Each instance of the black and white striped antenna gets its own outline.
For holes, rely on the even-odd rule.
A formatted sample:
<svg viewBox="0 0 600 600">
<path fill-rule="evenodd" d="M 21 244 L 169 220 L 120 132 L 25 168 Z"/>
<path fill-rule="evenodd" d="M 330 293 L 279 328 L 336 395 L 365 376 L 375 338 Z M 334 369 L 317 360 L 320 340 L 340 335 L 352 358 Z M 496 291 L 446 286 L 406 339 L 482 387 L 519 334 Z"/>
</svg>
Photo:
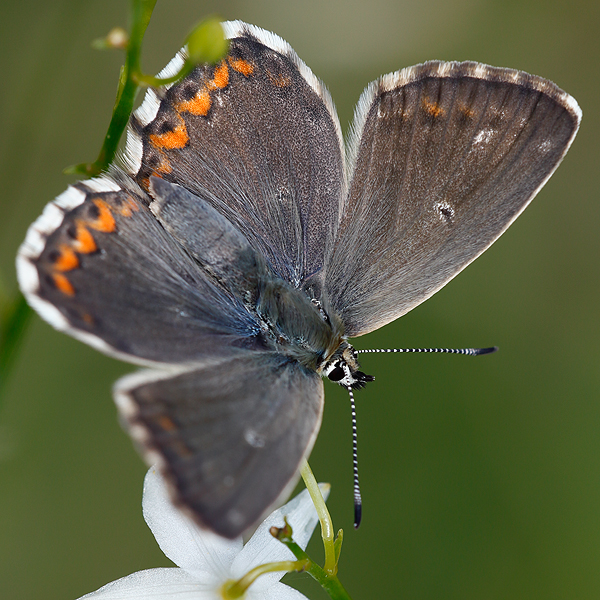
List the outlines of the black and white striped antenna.
<svg viewBox="0 0 600 600">
<path fill-rule="evenodd" d="M 393 349 L 376 349 L 354 350 L 356 354 L 373 353 L 440 353 L 457 354 L 475 356 L 493 353 L 497 351 L 499 347 L 495 346 L 494 347 L 482 348 L 464 348 L 460 349 L 444 348 L 415 348 Z"/>
<path fill-rule="evenodd" d="M 352 386 L 345 386 L 350 396 L 352 424 L 353 477 L 354 513 L 354 526 L 356 530 L 361 523 L 362 513 L 362 499 L 360 490 L 358 468 L 358 456 L 356 406 Z M 438 353 L 455 354 L 471 356 L 476 356 L 494 353 L 498 350 L 497 346 L 484 348 L 464 348 L 460 349 L 444 348 L 415 348 L 393 349 L 376 349 L 354 350 L 355 355 L 370 353 Z M 346 375 L 350 377 L 349 367 L 345 366 Z"/>
<path fill-rule="evenodd" d="M 353 484 L 354 506 L 354 526 L 356 530 L 359 527 L 362 516 L 362 499 L 360 490 L 358 468 L 357 428 L 356 409 L 355 401 L 352 386 L 346 386 L 350 397 L 352 422 L 352 441 L 353 463 Z"/>
</svg>

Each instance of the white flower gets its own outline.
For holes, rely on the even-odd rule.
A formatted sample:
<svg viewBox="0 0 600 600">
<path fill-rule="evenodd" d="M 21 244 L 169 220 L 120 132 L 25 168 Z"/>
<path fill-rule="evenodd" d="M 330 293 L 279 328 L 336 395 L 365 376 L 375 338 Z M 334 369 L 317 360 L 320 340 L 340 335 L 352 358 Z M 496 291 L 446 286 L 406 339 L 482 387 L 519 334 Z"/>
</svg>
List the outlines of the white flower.
<svg viewBox="0 0 600 600">
<path fill-rule="evenodd" d="M 223 600 L 221 589 L 226 581 L 239 579 L 249 571 L 261 564 L 296 559 L 286 546 L 271 536 L 269 530 L 272 526 L 283 527 L 285 514 L 293 530 L 293 540 L 304 550 L 318 521 L 316 511 L 306 490 L 269 516 L 259 527 L 249 541 L 244 546 L 242 539 L 228 540 L 201 528 L 175 508 L 169 498 L 163 479 L 155 469 L 151 468 L 145 478 L 142 504 L 144 517 L 162 550 L 178 567 L 149 569 L 121 578 L 83 597 L 96 600 Z M 248 589 L 244 597 L 248 600 L 302 600 L 306 597 L 292 588 L 280 582 L 283 572 L 272 572 L 260 576 Z M 327 498 L 329 486 L 321 483 L 322 492 Z"/>
</svg>

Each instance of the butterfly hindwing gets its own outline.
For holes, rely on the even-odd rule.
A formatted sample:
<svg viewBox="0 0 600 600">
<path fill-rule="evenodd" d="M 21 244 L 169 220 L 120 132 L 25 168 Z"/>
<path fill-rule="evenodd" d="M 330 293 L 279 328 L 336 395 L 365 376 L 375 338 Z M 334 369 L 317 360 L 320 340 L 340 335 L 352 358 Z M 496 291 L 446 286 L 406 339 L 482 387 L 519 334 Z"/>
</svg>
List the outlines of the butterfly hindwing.
<svg viewBox="0 0 600 600">
<path fill-rule="evenodd" d="M 153 198 L 150 209 L 169 234 L 186 250 L 217 283 L 246 305 L 255 306 L 261 293 L 261 289 L 266 281 L 272 277 L 261 255 L 252 248 L 246 238 L 231 223 L 204 200 L 178 185 L 167 182 L 160 178 L 152 177 L 150 185 Z"/>
<path fill-rule="evenodd" d="M 475 63 L 448 63 L 432 62 L 391 74 L 370 85 L 359 102 L 348 152 L 353 164 L 350 189 L 335 245 L 326 263 L 325 286 L 328 300 L 342 316 L 348 336 L 360 335 L 389 323 L 429 297 L 480 254 L 513 222 L 557 167 L 576 134 L 581 114 L 575 101 L 549 81 L 514 70 L 495 68 Z"/>
<path fill-rule="evenodd" d="M 186 508 L 203 524 L 220 534 L 232 538 L 238 536 L 261 517 L 297 480 L 301 460 L 310 452 L 320 425 L 323 406 L 323 387 L 321 379 L 316 373 L 279 354 L 251 352 L 235 358 L 216 361 L 179 373 L 144 371 L 125 377 L 116 384 L 115 395 L 122 416 L 149 463 L 158 462 L 172 487 L 175 500 Z"/>
</svg>

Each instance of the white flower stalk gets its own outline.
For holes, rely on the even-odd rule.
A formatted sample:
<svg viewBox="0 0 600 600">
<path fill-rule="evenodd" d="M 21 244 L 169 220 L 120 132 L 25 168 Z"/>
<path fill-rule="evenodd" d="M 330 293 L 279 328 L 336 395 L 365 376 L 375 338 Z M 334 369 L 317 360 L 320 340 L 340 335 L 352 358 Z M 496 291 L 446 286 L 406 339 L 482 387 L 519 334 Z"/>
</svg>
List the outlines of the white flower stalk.
<svg viewBox="0 0 600 600">
<path fill-rule="evenodd" d="M 148 569 L 122 578 L 82 597 L 87 599 L 104 600 L 223 600 L 224 584 L 241 579 L 250 570 L 267 563 L 296 560 L 291 551 L 269 533 L 270 527 L 284 527 L 284 515 L 292 528 L 294 541 L 305 550 L 317 522 L 317 514 L 306 489 L 285 505 L 271 514 L 258 528 L 245 546 L 242 539 L 228 540 L 200 527 L 172 505 L 162 477 L 151 467 L 145 479 L 142 505 L 144 517 L 162 550 L 178 567 Z M 260 576 L 250 585 L 243 597 L 248 600 L 302 600 L 306 596 L 279 581 L 285 572 L 271 572 Z M 320 484 L 321 492 L 327 497 L 330 485 Z"/>
</svg>

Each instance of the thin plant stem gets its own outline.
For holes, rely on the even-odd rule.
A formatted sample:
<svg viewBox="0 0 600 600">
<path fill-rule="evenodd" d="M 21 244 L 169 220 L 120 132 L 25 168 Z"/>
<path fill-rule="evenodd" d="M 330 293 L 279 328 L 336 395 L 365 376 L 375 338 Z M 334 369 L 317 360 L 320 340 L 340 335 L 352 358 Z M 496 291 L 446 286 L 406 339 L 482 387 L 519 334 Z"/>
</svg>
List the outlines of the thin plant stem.
<svg viewBox="0 0 600 600">
<path fill-rule="evenodd" d="M 96 161 L 88 165 L 80 165 L 75 169 L 86 176 L 94 176 L 105 170 L 114 159 L 120 140 L 129 120 L 140 84 L 140 62 L 142 41 L 157 0 L 131 0 L 131 29 L 127 46 L 125 65 L 122 67 L 115 105 L 110 123 L 101 149 Z"/>
<path fill-rule="evenodd" d="M 303 560 L 273 562 L 257 566 L 237 581 L 229 581 L 225 583 L 221 590 L 223 597 L 228 600 L 233 600 L 238 598 L 242 598 L 252 583 L 260 576 L 267 573 L 282 571 L 286 572 L 299 571 L 305 571 L 309 565 L 311 559 L 301 559 Z"/>
<path fill-rule="evenodd" d="M 332 520 L 325 503 L 317 482 L 307 461 L 305 460 L 301 469 L 301 474 L 307 489 L 311 497 L 319 518 L 325 554 L 325 559 L 324 570 L 331 575 L 336 575 L 337 571 L 337 565 L 336 554 L 334 544 L 334 533 Z"/>
<path fill-rule="evenodd" d="M 351 600 L 349 595 L 335 574 L 331 574 L 317 564 L 294 542 L 292 538 L 286 536 L 284 529 L 280 530 L 280 535 L 275 535 L 279 540 L 287 546 L 294 555 L 298 561 L 306 560 L 307 564 L 305 571 L 315 579 L 327 593 L 332 600 Z"/>
<path fill-rule="evenodd" d="M 0 326 L 0 396 L 5 387 L 9 369 L 16 355 L 17 349 L 32 312 L 23 295 L 19 293 L 16 299 L 7 307 L 2 315 Z"/>
</svg>

